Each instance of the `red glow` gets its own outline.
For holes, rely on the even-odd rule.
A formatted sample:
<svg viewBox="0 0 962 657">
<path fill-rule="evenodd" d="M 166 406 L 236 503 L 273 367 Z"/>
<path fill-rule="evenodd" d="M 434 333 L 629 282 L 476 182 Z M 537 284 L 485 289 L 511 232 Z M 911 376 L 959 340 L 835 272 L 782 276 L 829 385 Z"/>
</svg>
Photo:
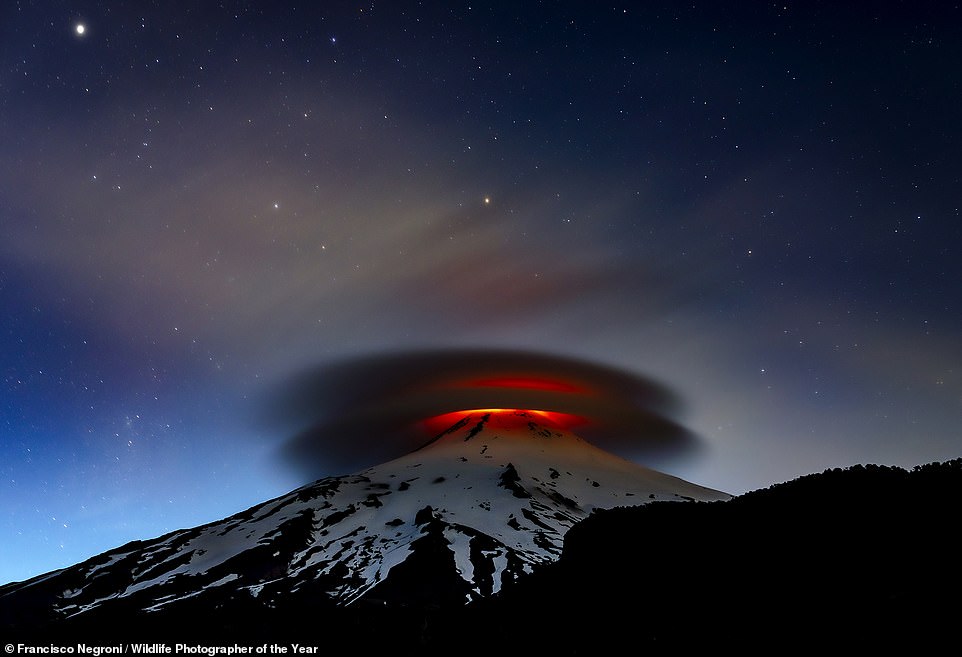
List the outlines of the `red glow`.
<svg viewBox="0 0 962 657">
<path fill-rule="evenodd" d="M 522 413 L 532 416 L 531 420 L 535 422 L 546 426 L 565 430 L 584 423 L 585 419 L 576 415 L 553 411 L 505 408 L 485 408 L 481 409 L 469 409 L 441 414 L 423 420 L 424 427 L 433 435 L 443 432 L 468 415 L 475 415 L 480 416 L 485 414 L 498 415 L 510 415 Z"/>
<path fill-rule="evenodd" d="M 486 387 L 516 388 L 563 392 L 583 392 L 583 389 L 569 382 L 552 379 L 524 376 L 501 376 L 469 381 L 462 385 Z"/>
</svg>

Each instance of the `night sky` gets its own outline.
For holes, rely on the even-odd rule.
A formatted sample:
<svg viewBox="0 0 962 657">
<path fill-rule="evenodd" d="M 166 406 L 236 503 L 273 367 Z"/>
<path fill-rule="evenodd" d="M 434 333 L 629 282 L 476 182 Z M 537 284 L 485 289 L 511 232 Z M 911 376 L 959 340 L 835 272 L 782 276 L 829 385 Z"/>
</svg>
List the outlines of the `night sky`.
<svg viewBox="0 0 962 657">
<path fill-rule="evenodd" d="M 0 581 L 25 579 L 130 541 L 222 518 L 308 482 L 282 455 L 292 430 L 263 413 L 278 389 L 306 370 L 447 349 L 499 349 L 571 359 L 636 374 L 670 391 L 681 402 L 672 419 L 697 437 L 700 448 L 667 458 L 626 455 L 693 482 L 738 494 L 832 467 L 872 462 L 905 467 L 962 456 L 962 123 L 962 11 L 949 2 L 730 2 L 567 3 L 563 2 L 10 2 L 0 10 Z"/>
</svg>

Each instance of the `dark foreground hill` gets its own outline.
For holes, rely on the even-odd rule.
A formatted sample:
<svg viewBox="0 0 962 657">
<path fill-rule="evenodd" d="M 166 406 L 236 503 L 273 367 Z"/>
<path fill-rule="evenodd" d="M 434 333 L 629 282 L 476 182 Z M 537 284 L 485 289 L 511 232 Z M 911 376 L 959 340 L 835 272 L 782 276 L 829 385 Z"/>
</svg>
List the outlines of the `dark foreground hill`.
<svg viewBox="0 0 962 657">
<path fill-rule="evenodd" d="M 613 509 L 595 514 L 568 532 L 562 559 L 534 574 L 485 610 L 489 619 L 498 618 L 498 633 L 569 654 L 589 654 L 601 643 L 622 639 L 636 647 L 657 652 L 725 647 L 775 654 L 846 647 L 855 650 L 903 648 L 915 654 L 924 647 L 958 645 L 962 635 L 962 544 L 958 534 L 962 510 L 962 459 L 907 470 L 872 465 L 830 470 L 717 503 Z M 547 618 L 547 605 L 558 612 L 560 633 L 538 638 L 524 634 L 534 617 Z"/>
<path fill-rule="evenodd" d="M 92 612 L 52 626 L 31 626 L 29 618 L 14 619 L 17 610 L 1 609 L 11 642 L 29 636 L 51 642 L 109 637 L 113 640 L 178 642 L 196 641 L 211 645 L 298 642 L 328 650 L 429 654 L 490 651 L 505 655 L 532 648 L 540 654 L 597 654 L 606 647 L 625 645 L 632 653 L 663 654 L 722 648 L 768 654 L 834 649 L 907 649 L 915 653 L 927 646 L 958 645 L 962 607 L 962 546 L 956 535 L 962 511 L 962 459 L 906 469 L 878 466 L 859 466 L 812 475 L 720 502 L 681 504 L 666 502 L 597 512 L 567 532 L 562 558 L 505 587 L 498 595 L 462 607 L 369 603 L 338 607 L 303 594 L 290 596 L 266 611 L 241 599 L 177 606 L 176 611 L 147 613 L 114 607 L 109 615 Z M 413 590 L 434 585 L 443 572 L 425 550 L 422 560 L 404 564 L 395 581 Z"/>
</svg>

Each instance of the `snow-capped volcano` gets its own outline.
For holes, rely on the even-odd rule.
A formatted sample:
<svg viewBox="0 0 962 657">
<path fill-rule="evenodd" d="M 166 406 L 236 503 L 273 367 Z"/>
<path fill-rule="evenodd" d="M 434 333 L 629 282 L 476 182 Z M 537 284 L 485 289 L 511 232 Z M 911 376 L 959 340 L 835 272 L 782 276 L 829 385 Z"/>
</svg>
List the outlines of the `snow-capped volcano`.
<svg viewBox="0 0 962 657">
<path fill-rule="evenodd" d="M 217 522 L 117 548 L 75 566 L 0 589 L 0 602 L 32 589 L 31 597 L 49 599 L 58 617 L 72 616 L 117 603 L 152 611 L 189 599 L 249 599 L 270 606 L 290 593 L 319 593 L 344 606 L 361 600 L 466 602 L 495 593 L 507 583 L 560 555 L 565 532 L 596 508 L 636 505 L 658 500 L 709 501 L 728 499 L 729 495 L 639 466 L 599 449 L 552 422 L 550 413 L 496 409 L 467 412 L 427 445 L 403 457 L 351 475 L 326 478 Z"/>
</svg>

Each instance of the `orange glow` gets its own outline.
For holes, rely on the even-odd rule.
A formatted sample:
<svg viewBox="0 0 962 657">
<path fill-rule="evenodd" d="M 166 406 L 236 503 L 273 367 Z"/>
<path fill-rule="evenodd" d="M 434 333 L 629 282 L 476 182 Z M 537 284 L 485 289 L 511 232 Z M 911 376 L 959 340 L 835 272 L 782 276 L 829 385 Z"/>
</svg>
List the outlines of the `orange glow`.
<svg viewBox="0 0 962 657">
<path fill-rule="evenodd" d="M 511 415 L 519 413 L 525 413 L 533 416 L 532 421 L 552 427 L 565 430 L 584 423 L 585 419 L 576 415 L 553 411 L 526 409 L 502 408 L 482 408 L 480 409 L 469 409 L 441 414 L 423 420 L 423 424 L 428 431 L 435 435 L 448 429 L 467 415 L 479 415 L 489 414 L 496 415 Z"/>
<path fill-rule="evenodd" d="M 581 388 L 569 382 L 551 379 L 523 376 L 501 376 L 469 381 L 462 384 L 468 386 L 514 388 L 564 392 L 584 392 Z"/>
</svg>

